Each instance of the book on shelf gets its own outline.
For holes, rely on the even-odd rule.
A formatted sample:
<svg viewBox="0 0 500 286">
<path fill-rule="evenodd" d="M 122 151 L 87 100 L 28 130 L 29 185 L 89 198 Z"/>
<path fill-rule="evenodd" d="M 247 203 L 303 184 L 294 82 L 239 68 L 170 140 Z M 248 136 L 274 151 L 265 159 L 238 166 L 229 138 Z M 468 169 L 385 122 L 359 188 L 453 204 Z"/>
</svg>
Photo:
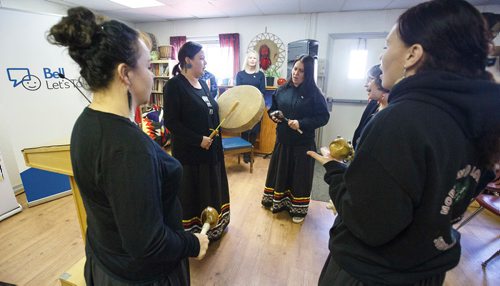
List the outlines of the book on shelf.
<svg viewBox="0 0 500 286">
<path fill-rule="evenodd" d="M 159 92 L 163 92 L 163 88 L 166 83 L 168 79 L 155 79 L 153 88 L 153 92 L 157 93 Z"/>
</svg>

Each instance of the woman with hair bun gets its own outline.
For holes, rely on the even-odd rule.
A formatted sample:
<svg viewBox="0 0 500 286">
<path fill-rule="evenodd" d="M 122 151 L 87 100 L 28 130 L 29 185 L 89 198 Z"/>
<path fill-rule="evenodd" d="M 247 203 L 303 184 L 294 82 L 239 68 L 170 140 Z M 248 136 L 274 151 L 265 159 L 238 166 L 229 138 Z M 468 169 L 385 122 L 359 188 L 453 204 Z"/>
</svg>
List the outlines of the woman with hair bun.
<svg viewBox="0 0 500 286">
<path fill-rule="evenodd" d="M 69 54 L 80 66 L 80 73 L 93 93 L 93 101 L 81 114 L 74 125 L 71 137 L 71 160 L 75 179 L 80 190 L 87 215 L 85 279 L 87 285 L 190 285 L 188 257 L 203 258 L 209 245 L 206 235 L 192 234 L 184 231 L 181 222 L 182 209 L 178 197 L 182 168 L 179 162 L 167 154 L 129 119 L 131 112 L 136 106 L 147 102 L 153 83 L 153 75 L 149 69 L 150 64 L 149 51 L 137 31 L 118 21 L 98 21 L 91 11 L 82 7 L 68 9 L 68 15 L 50 29 L 48 39 L 52 44 L 68 47 Z"/>
<path fill-rule="evenodd" d="M 319 280 L 319 285 L 442 285 L 447 271 L 455 267 L 459 262 L 461 252 L 460 233 L 452 227 L 463 215 L 468 205 L 493 177 L 494 164 L 500 160 L 500 86 L 493 82 L 490 74 L 485 71 L 489 39 L 481 14 L 468 2 L 461 0 L 435 0 L 422 3 L 407 10 L 399 18 L 386 39 L 386 49 L 381 58 L 382 86 L 390 90 L 389 105 L 378 113 L 365 128 L 353 161 L 347 166 L 329 156 L 326 149 L 324 157 L 312 152 L 308 153 L 324 164 L 326 171 L 325 180 L 330 186 L 330 196 L 339 213 L 330 231 L 329 254 Z"/>
</svg>

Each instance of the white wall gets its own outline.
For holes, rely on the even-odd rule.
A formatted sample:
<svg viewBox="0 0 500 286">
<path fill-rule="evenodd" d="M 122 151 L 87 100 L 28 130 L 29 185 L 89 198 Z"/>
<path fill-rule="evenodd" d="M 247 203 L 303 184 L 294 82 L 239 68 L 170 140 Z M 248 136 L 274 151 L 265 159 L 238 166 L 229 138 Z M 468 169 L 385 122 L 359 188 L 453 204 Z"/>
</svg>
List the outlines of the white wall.
<svg viewBox="0 0 500 286">
<path fill-rule="evenodd" d="M 250 41 L 258 34 L 267 31 L 276 35 L 281 39 L 285 46 L 285 51 L 289 42 L 304 39 L 315 39 L 319 41 L 319 59 L 326 59 L 328 50 L 329 34 L 335 33 L 384 32 L 388 32 L 403 10 L 390 10 L 386 11 L 372 11 L 304 14 L 296 15 L 282 15 L 247 17 L 214 19 L 187 20 L 138 24 L 137 28 L 144 31 L 153 33 L 157 38 L 159 44 L 168 44 L 170 36 L 185 35 L 189 37 L 218 35 L 220 33 L 240 33 L 240 59 L 242 64 L 245 52 Z M 325 145 L 338 135 L 351 138 L 365 105 L 347 104 L 334 104 L 329 124 L 324 128 L 321 145 Z M 286 75 L 286 65 L 283 65 L 281 73 Z M 333 96 L 327 92 L 326 96 Z"/>
<path fill-rule="evenodd" d="M 19 174 L 26 169 L 20 150 L 24 148 L 47 144 L 63 143 L 68 141 L 71 129 L 76 118 L 86 103 L 79 93 L 73 88 L 69 88 L 69 94 L 64 91 L 47 93 L 47 90 L 34 93 L 12 88 L 6 81 L 6 67 L 23 65 L 32 68 L 40 74 L 40 68 L 61 66 L 65 67 L 65 72 L 72 78 L 78 78 L 78 69 L 62 48 L 50 45 L 46 42 L 44 36 L 50 25 L 55 23 L 67 12 L 68 6 L 37 0 L 0 0 L 0 38 L 10 40 L 2 42 L 0 46 L 0 79 L 5 86 L 0 94 L 0 149 L 3 155 L 10 181 L 15 190 L 21 186 L 22 182 Z M 19 17 L 9 17 L 3 15 L 19 15 Z M 134 24 L 122 21 L 130 26 Z"/>
<path fill-rule="evenodd" d="M 240 33 L 240 63 L 243 63 L 246 50 L 251 40 L 259 33 L 264 33 L 267 26 L 267 32 L 277 35 L 282 41 L 286 51 L 286 43 L 314 36 L 309 34 L 311 24 L 314 20 L 315 14 L 299 14 L 297 15 L 281 15 L 254 17 L 222 18 L 197 20 L 185 20 L 137 24 L 137 28 L 144 31 L 153 33 L 157 38 L 158 44 L 169 44 L 169 40 L 170 36 L 176 36 L 185 35 L 189 37 L 214 36 L 223 33 Z M 282 75 L 286 74 L 286 68 L 283 64 Z"/>
<path fill-rule="evenodd" d="M 2 150 L 10 181 L 13 187 L 17 189 L 21 184 L 20 172 L 16 161 L 16 157 L 12 147 L 12 140 L 15 135 L 11 135 L 7 130 L 11 130 L 9 126 L 12 119 L 9 116 L 11 107 L 5 104 L 0 104 L 0 150 Z M 28 11 L 32 13 L 41 14 L 63 15 L 66 13 L 67 7 L 62 5 L 51 3 L 46 1 L 32 0 L 0 0 L 0 11 L 3 9 L 23 11 Z M 0 25 L 6 27 L 12 27 L 12 23 L 8 23 L 6 19 L 0 17 Z M 36 23 L 30 22 L 24 23 L 22 25 L 36 25 Z M 0 35 L 3 39 L 7 39 L 1 32 Z M 22 55 L 16 53 L 15 57 L 22 57 Z M 15 38 L 23 36 L 19 33 Z M 10 42 L 15 45 L 15 40 Z M 0 55 L 2 58 L 8 55 Z M 2 59 L 2 67 L 5 63 Z"/>
<path fill-rule="evenodd" d="M 65 15 L 68 7 L 46 1 L 34 0 L 0 0 L 0 8 L 12 9 L 22 11 L 29 11 L 34 13 L 47 14 L 61 15 Z"/>
<path fill-rule="evenodd" d="M 385 10 L 381 11 L 367 11 L 281 15 L 227 18 L 171 21 L 137 24 L 137 28 L 144 31 L 153 33 L 157 38 L 159 45 L 169 43 L 169 37 L 184 35 L 190 37 L 215 36 L 221 33 L 240 33 L 240 60 L 243 64 L 244 54 L 250 41 L 258 34 L 265 32 L 266 26 L 268 32 L 276 35 L 284 42 L 285 48 L 289 42 L 302 39 L 315 39 L 319 41 L 319 59 L 326 59 L 326 64 L 330 64 L 327 58 L 328 52 L 329 35 L 333 33 L 351 33 L 384 32 L 388 33 L 398 17 L 405 10 Z M 365 106 L 357 104 L 336 103 L 333 108 L 329 124 L 324 127 L 321 145 L 326 145 L 338 135 L 351 139 Z M 477 8 L 483 12 L 493 12 L 500 13 L 500 5 L 489 5 Z M 286 75 L 286 67 L 283 66 L 281 73 Z M 325 95 L 332 97 L 329 90 Z"/>
<path fill-rule="evenodd" d="M 69 143 L 69 139 L 74 122 L 87 103 L 74 87 L 61 79 L 50 76 L 43 70 L 62 71 L 69 79 L 78 79 L 79 73 L 76 65 L 69 57 L 65 49 L 48 43 L 45 36 L 50 27 L 60 20 L 60 16 L 38 13 L 33 13 L 7 9 L 0 9 L 0 36 L 4 39 L 9 39 L 0 46 L 0 91 L 0 121 L 0 132 L 1 136 L 0 147 L 4 155 L 11 183 L 14 187 L 21 184 L 19 173 L 27 169 L 25 165 L 21 150 L 25 148 L 47 145 Z M 24 84 L 16 85 L 15 78 L 19 83 L 27 73 L 39 79 L 35 88 L 31 89 Z M 17 68 L 22 70 L 12 71 Z"/>
</svg>

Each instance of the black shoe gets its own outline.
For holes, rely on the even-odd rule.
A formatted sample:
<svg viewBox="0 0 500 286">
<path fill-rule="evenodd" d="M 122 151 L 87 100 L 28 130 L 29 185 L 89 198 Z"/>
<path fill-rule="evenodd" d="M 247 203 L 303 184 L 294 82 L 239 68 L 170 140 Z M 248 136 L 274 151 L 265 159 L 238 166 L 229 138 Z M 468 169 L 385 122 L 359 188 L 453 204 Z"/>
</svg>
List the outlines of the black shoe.
<svg viewBox="0 0 500 286">
<path fill-rule="evenodd" d="M 251 161 L 250 156 L 251 155 L 246 154 L 243 154 L 243 161 L 246 163 L 250 163 L 250 159 Z"/>
</svg>

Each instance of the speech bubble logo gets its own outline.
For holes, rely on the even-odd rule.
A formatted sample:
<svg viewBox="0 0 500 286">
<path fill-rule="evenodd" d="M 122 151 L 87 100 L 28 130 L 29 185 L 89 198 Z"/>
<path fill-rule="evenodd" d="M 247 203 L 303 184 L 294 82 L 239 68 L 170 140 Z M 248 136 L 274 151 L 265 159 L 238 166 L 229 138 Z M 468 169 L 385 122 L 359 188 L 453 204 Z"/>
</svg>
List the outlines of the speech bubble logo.
<svg viewBox="0 0 500 286">
<path fill-rule="evenodd" d="M 31 78 L 30 72 L 28 68 L 8 68 L 7 71 L 9 81 L 13 82 L 13 87 L 17 87 L 18 85 L 22 84 L 23 80 L 30 80 Z"/>
<path fill-rule="evenodd" d="M 25 76 L 22 80 L 22 84 L 24 88 L 31 91 L 35 91 L 39 89 L 41 86 L 41 81 L 37 76 L 33 75 L 25 75 Z"/>
</svg>

